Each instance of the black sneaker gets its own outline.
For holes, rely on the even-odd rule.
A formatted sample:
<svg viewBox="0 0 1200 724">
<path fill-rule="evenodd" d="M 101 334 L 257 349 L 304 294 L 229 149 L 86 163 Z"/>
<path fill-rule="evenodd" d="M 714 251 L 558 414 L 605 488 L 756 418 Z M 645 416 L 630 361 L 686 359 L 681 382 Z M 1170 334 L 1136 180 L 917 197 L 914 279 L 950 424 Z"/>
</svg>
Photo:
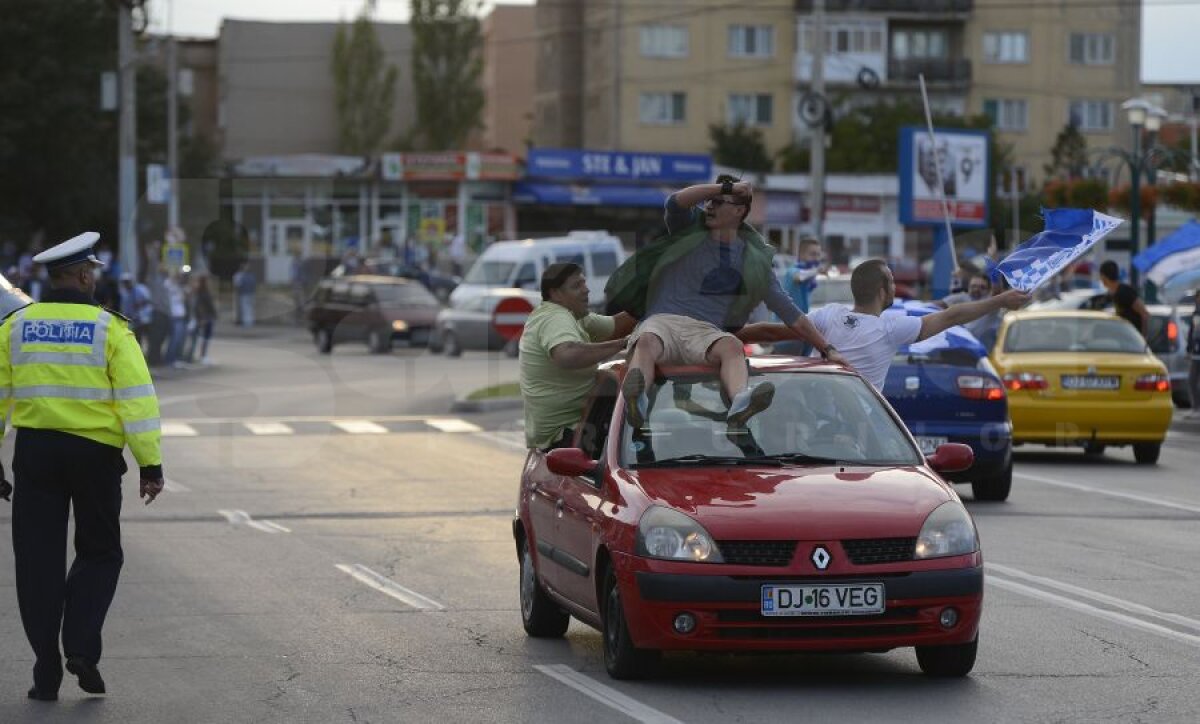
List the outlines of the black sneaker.
<svg viewBox="0 0 1200 724">
<path fill-rule="evenodd" d="M 57 691 L 49 691 L 40 689 L 35 685 L 34 687 L 30 688 L 27 694 L 27 697 L 32 700 L 43 701 L 58 701 L 58 696 Z"/>
<path fill-rule="evenodd" d="M 771 405 L 775 391 L 773 383 L 765 381 L 750 389 L 744 390 L 734 396 L 726 419 L 730 427 L 744 427 L 749 419 Z"/>
<path fill-rule="evenodd" d="M 96 666 L 80 657 L 67 658 L 66 665 L 66 671 L 78 677 L 78 684 L 83 691 L 93 694 L 102 694 L 106 693 L 105 683 Z"/>
<path fill-rule="evenodd" d="M 634 368 L 627 373 L 622 384 L 622 393 L 624 398 L 626 414 L 626 419 L 629 425 L 636 429 L 640 429 L 645 424 L 645 414 L 647 406 L 647 401 L 645 397 L 645 379 L 641 370 Z"/>
</svg>

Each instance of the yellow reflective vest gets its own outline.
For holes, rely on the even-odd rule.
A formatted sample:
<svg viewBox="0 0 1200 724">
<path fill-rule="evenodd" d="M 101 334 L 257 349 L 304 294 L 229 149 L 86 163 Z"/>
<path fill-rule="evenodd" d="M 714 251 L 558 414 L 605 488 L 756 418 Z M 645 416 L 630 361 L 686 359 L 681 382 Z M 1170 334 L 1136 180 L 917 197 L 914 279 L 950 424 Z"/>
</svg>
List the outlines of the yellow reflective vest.
<svg viewBox="0 0 1200 724">
<path fill-rule="evenodd" d="M 0 326 L 0 412 L 0 436 L 10 409 L 13 427 L 58 430 L 118 448 L 128 445 L 140 467 L 161 466 L 159 409 L 155 390 L 140 347 L 124 318 L 91 303 L 35 303 L 14 312 Z"/>
</svg>

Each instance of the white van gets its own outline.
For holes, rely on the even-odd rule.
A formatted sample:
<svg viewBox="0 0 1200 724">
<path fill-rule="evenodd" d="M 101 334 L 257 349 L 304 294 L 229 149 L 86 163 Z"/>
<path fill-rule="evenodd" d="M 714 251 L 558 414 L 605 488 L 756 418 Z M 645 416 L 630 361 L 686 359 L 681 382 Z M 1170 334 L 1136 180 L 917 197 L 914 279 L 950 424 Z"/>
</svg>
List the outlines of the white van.
<svg viewBox="0 0 1200 724">
<path fill-rule="evenodd" d="M 450 306 L 460 307 L 488 289 L 500 287 L 518 288 L 539 293 L 541 275 L 548 265 L 558 262 L 574 262 L 584 269 L 590 291 L 590 305 L 598 308 L 604 301 L 604 287 L 609 277 L 627 256 L 619 240 L 604 231 L 571 231 L 567 236 L 532 240 L 495 242 L 486 248 L 450 295 Z"/>
</svg>

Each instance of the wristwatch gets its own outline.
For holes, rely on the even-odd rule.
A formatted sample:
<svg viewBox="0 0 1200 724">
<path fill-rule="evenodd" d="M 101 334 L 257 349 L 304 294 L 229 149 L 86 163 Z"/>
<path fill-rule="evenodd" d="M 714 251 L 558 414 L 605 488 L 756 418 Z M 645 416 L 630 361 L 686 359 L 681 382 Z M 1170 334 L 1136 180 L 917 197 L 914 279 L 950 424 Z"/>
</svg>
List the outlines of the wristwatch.
<svg viewBox="0 0 1200 724">
<path fill-rule="evenodd" d="M 721 183 L 721 195 L 733 195 L 733 182 L 727 179 Z"/>
<path fill-rule="evenodd" d="M 830 355 L 830 352 L 834 352 L 837 351 L 833 344 L 827 344 L 821 351 L 823 358 L 828 359 Z"/>
</svg>

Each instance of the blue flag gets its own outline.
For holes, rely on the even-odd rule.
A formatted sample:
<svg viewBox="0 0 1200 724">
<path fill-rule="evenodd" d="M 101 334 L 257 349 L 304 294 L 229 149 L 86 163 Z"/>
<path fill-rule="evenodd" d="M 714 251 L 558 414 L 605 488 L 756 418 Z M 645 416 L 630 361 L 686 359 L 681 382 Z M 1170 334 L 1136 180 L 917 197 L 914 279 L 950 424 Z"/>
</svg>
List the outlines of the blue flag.
<svg viewBox="0 0 1200 724">
<path fill-rule="evenodd" d="M 922 341 L 901 347 L 898 351 L 902 354 L 929 355 L 945 349 L 959 349 L 971 351 L 977 358 L 988 357 L 988 351 L 981 342 L 962 326 L 955 326 Z M 917 300 L 903 301 L 896 300 L 890 309 L 886 310 L 885 314 L 905 313 L 909 316 L 920 317 L 941 311 L 941 308 L 930 303 Z"/>
<path fill-rule="evenodd" d="M 1031 292 L 1063 270 L 1068 265 L 1093 247 L 1095 243 L 1116 229 L 1124 220 L 1087 209 L 1043 209 L 1046 229 L 1020 245 L 996 266 L 996 271 L 1005 277 L 1012 288 L 1026 292 Z"/>
<path fill-rule="evenodd" d="M 1193 220 L 1186 223 L 1173 233 L 1162 239 L 1133 258 L 1133 264 L 1137 269 L 1145 274 L 1147 279 L 1162 287 L 1173 277 L 1179 274 L 1200 269 L 1200 223 Z"/>
</svg>

